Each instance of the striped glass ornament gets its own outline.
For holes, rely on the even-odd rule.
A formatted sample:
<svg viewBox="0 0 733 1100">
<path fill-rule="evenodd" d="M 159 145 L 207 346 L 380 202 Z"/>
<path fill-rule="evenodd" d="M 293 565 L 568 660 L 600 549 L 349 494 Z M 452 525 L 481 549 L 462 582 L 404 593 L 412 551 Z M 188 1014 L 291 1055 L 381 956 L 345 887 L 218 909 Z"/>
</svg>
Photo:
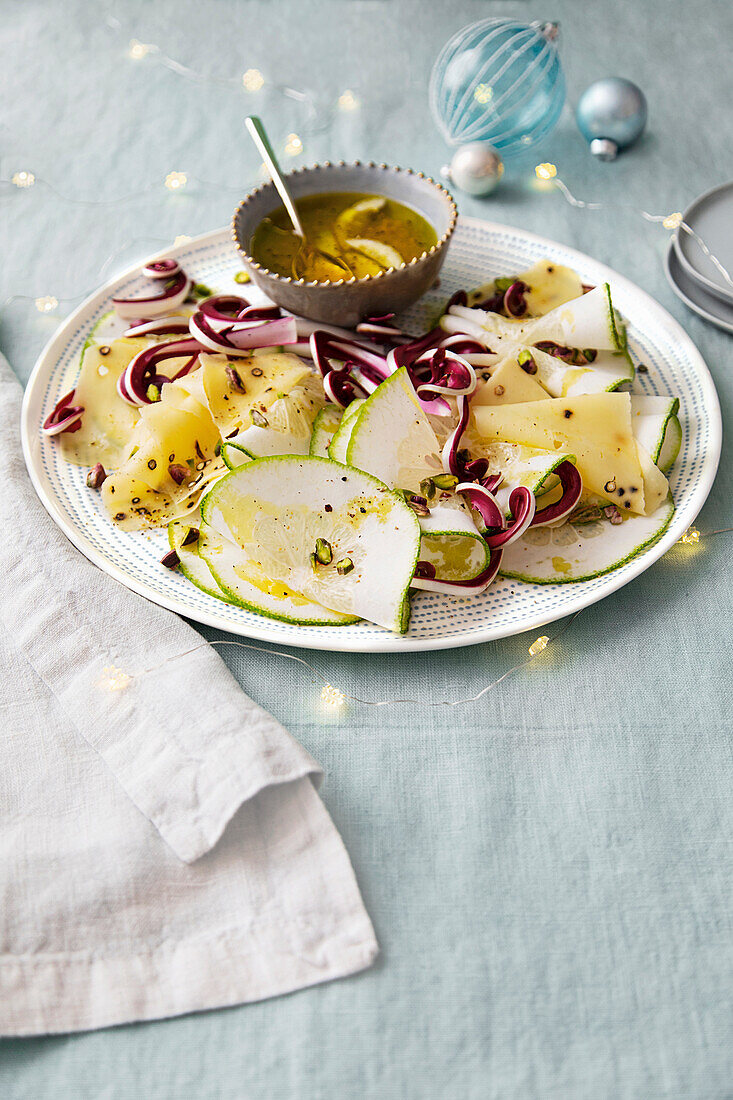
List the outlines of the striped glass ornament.
<svg viewBox="0 0 733 1100">
<path fill-rule="evenodd" d="M 488 18 L 461 30 L 448 41 L 435 62 L 430 80 L 430 107 L 436 122 L 446 141 L 454 146 L 477 141 L 487 141 L 507 159 L 542 140 L 556 124 L 565 101 L 565 80 L 557 50 L 558 24 L 534 22 L 528 25 L 504 18 Z"/>
</svg>

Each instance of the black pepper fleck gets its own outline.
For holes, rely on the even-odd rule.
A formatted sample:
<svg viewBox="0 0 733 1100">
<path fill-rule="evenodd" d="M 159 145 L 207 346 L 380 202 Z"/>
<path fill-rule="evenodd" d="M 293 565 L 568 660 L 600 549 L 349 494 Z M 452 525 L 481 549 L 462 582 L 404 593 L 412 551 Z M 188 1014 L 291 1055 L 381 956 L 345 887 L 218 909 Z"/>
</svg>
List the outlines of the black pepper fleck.
<svg viewBox="0 0 733 1100">
<path fill-rule="evenodd" d="M 324 507 L 324 510 L 329 513 L 333 510 L 331 505 L 327 503 Z"/>
<path fill-rule="evenodd" d="M 564 414 L 563 414 L 565 418 L 571 418 L 573 414 L 571 410 L 564 410 Z"/>
<path fill-rule="evenodd" d="M 99 350 L 100 355 L 106 356 L 110 353 L 111 349 L 110 347 L 105 345 L 100 347 Z"/>
</svg>

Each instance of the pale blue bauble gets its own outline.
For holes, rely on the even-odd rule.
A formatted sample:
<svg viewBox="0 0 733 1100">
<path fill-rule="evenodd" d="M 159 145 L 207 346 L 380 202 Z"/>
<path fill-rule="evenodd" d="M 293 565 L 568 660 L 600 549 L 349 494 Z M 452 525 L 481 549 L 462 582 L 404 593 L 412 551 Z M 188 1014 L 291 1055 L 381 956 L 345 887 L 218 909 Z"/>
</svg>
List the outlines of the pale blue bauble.
<svg viewBox="0 0 733 1100">
<path fill-rule="evenodd" d="M 627 79 L 616 77 L 609 77 L 597 81 L 588 87 L 579 100 L 576 111 L 576 120 L 581 133 L 590 144 L 591 152 L 603 160 L 614 159 L 618 152 L 631 144 L 641 135 L 647 120 L 647 106 L 645 97 L 637 85 Z"/>
<path fill-rule="evenodd" d="M 448 41 L 435 62 L 430 81 L 430 104 L 435 121 L 449 145 L 460 146 L 474 142 L 487 142 L 506 158 L 521 152 L 546 137 L 558 120 L 565 100 L 565 81 L 557 50 L 558 25 L 554 23 L 533 23 L 528 25 L 504 18 L 489 18 L 461 30 Z"/>
</svg>

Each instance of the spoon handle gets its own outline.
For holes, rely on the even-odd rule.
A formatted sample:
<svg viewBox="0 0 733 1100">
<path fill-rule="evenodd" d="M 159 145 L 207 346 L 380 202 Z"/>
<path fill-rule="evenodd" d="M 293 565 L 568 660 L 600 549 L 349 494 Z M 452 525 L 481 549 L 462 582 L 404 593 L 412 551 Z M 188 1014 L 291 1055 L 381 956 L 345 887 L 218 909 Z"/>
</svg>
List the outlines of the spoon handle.
<svg viewBox="0 0 733 1100">
<path fill-rule="evenodd" d="M 261 121 L 257 116 L 248 116 L 245 120 L 245 124 L 251 137 L 263 159 L 273 182 L 282 200 L 296 232 L 301 238 L 305 238 L 305 233 L 294 203 L 285 183 L 280 168 Z"/>
</svg>

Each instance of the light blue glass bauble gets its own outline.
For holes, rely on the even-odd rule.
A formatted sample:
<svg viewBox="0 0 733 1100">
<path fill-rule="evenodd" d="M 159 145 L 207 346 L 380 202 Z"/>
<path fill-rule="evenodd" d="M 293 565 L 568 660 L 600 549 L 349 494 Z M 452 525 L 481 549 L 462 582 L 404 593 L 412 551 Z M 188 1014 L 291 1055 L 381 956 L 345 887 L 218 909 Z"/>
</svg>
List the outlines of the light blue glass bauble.
<svg viewBox="0 0 733 1100">
<path fill-rule="evenodd" d="M 647 106 L 645 97 L 639 88 L 632 82 L 623 78 L 609 77 L 594 82 L 581 96 L 576 111 L 576 118 L 579 129 L 590 145 L 591 152 L 602 160 L 614 159 L 618 151 L 633 143 L 643 131 L 647 118 Z"/>
<path fill-rule="evenodd" d="M 430 84 L 430 104 L 434 118 L 446 141 L 455 146 L 478 141 L 488 142 L 506 159 L 541 141 L 557 123 L 565 100 L 565 81 L 557 50 L 558 25 L 554 23 L 523 24 L 510 19 L 489 18 L 460 30 L 443 48 L 433 68 Z"/>
</svg>

